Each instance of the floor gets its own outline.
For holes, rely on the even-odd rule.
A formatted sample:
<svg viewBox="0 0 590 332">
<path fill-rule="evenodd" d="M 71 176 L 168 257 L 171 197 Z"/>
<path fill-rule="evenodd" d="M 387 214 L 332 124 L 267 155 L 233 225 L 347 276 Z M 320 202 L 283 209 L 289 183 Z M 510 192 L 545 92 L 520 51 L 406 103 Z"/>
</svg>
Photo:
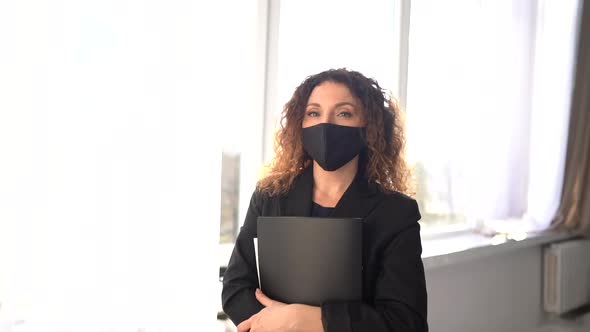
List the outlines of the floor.
<svg viewBox="0 0 590 332">
<path fill-rule="evenodd" d="M 582 316 L 575 319 L 569 320 L 561 320 L 558 322 L 550 323 L 542 329 L 538 330 L 544 332 L 586 332 L 590 331 L 590 311 Z"/>
<path fill-rule="evenodd" d="M 590 313 L 588 313 L 583 316 L 571 321 L 561 321 L 552 323 L 536 330 L 540 332 L 590 332 Z M 235 332 L 237 331 L 234 325 L 229 319 L 225 321 L 218 321 L 218 332 Z"/>
</svg>

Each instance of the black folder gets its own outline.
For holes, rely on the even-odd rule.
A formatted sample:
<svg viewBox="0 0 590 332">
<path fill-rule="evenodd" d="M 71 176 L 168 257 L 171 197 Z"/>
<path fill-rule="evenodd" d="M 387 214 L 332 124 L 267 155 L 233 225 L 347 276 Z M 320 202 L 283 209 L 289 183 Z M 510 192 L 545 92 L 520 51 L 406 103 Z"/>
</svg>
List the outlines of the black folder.
<svg viewBox="0 0 590 332">
<path fill-rule="evenodd" d="M 318 306 L 325 302 L 362 300 L 362 219 L 356 218 L 277 217 L 259 217 L 257 222 L 258 236 L 257 242 L 258 268 L 261 290 L 272 299 L 287 303 L 297 303 Z"/>
</svg>

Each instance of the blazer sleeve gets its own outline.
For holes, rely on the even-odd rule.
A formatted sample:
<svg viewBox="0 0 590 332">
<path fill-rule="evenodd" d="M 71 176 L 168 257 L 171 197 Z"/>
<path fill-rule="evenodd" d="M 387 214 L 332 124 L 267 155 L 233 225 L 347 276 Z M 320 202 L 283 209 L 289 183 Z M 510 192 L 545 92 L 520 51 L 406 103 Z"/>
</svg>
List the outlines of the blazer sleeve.
<svg viewBox="0 0 590 332">
<path fill-rule="evenodd" d="M 222 301 L 222 308 L 236 326 L 243 321 L 246 320 L 264 308 L 255 297 L 255 289 L 259 286 L 253 240 L 257 233 L 256 229 L 257 218 L 261 212 L 261 203 L 259 194 L 256 192 L 252 195 L 244 223 L 239 232 L 233 251 L 223 278 Z"/>
<path fill-rule="evenodd" d="M 382 331 L 411 331 L 428 332 L 427 315 L 427 296 L 424 270 L 421 256 L 422 252 L 418 220 L 420 216 L 416 202 L 412 201 L 412 207 L 408 217 L 404 221 L 410 221 L 409 225 L 396 235 L 386 246 L 382 254 L 381 271 L 376 282 L 374 303 L 350 302 L 324 303 L 321 307 L 323 328 L 325 332 Z"/>
</svg>

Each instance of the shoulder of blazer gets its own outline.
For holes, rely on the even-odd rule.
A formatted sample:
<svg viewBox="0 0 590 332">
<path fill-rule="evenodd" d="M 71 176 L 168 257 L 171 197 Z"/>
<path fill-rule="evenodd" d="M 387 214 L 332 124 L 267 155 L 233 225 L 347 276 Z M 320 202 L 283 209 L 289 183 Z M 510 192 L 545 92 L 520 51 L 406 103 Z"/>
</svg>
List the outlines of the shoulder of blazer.
<svg viewBox="0 0 590 332">
<path fill-rule="evenodd" d="M 409 196 L 399 192 L 394 192 L 390 193 L 382 193 L 383 197 L 377 209 L 373 213 L 375 220 L 380 227 L 396 232 L 406 229 L 413 226 L 419 226 L 418 222 L 421 218 L 417 201 Z"/>
<path fill-rule="evenodd" d="M 263 192 L 257 189 L 253 193 L 251 202 L 259 215 L 264 215 L 268 214 L 268 211 L 273 209 L 279 205 L 279 201 L 282 196 L 272 196 L 265 192 Z"/>
<path fill-rule="evenodd" d="M 390 193 L 384 194 L 384 198 L 386 202 L 404 210 L 407 209 L 412 209 L 417 208 L 417 201 L 413 198 L 403 193 L 397 191 Z"/>
</svg>

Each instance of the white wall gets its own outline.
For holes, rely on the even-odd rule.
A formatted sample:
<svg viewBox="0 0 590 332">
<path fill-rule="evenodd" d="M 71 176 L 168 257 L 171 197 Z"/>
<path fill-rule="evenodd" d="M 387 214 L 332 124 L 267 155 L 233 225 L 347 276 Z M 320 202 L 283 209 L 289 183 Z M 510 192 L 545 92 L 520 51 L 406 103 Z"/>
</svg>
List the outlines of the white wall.
<svg viewBox="0 0 590 332">
<path fill-rule="evenodd" d="M 590 331 L 590 313 L 575 321 L 565 321 L 550 317 L 544 313 L 542 305 L 542 248 L 538 247 L 525 248 L 490 256 L 481 259 L 434 268 L 426 271 L 428 294 L 428 313 L 430 330 L 436 332 L 453 332 L 472 331 L 485 332 L 512 331 L 525 332 L 529 331 L 564 332 Z"/>
</svg>

